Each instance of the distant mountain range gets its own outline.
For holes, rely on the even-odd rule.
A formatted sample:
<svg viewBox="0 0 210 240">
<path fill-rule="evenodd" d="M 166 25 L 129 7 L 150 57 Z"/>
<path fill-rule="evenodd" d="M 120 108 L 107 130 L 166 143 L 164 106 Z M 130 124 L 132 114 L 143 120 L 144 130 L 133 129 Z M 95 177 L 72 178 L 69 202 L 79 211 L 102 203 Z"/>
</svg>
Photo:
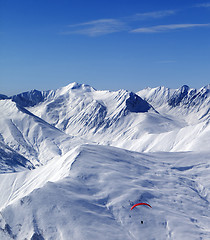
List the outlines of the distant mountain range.
<svg viewBox="0 0 210 240">
<path fill-rule="evenodd" d="M 208 85 L 199 89 L 193 89 L 185 85 L 178 89 L 171 89 L 163 87 L 151 88 L 147 88 L 136 93 L 146 100 L 151 104 L 153 104 L 158 110 L 163 109 L 162 111 L 170 112 L 170 113 L 175 115 L 179 114 L 185 117 L 193 113 L 195 117 L 191 116 L 195 121 L 200 120 L 204 120 L 209 119 L 210 113 L 209 115 L 210 93 L 210 85 Z"/>
<path fill-rule="evenodd" d="M 198 90 L 183 86 L 179 89 L 171 89 L 163 87 L 153 88 L 147 88 L 136 93 L 130 92 L 125 90 L 113 91 L 98 91 L 88 85 L 73 83 L 67 86 L 54 91 L 39 91 L 35 90 L 12 96 L 10 99 L 17 104 L 17 108 L 22 109 L 27 109 L 27 116 L 31 115 L 35 116 L 64 133 L 83 138 L 90 141 L 121 147 L 131 150 L 146 151 L 182 151 L 205 150 L 206 146 L 198 145 L 197 141 L 203 142 L 209 140 L 205 133 L 209 131 L 209 105 L 210 100 L 209 85 Z M 181 141 L 176 141 L 177 137 Z M 162 145 L 161 141 L 165 142 Z"/>
</svg>

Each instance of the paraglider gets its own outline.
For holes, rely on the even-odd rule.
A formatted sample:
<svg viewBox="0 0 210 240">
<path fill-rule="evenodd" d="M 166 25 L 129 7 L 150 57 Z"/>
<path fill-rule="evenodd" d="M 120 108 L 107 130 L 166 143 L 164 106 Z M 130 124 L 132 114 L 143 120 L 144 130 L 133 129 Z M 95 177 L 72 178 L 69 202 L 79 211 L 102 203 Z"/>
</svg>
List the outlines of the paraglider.
<svg viewBox="0 0 210 240">
<path fill-rule="evenodd" d="M 152 208 L 149 204 L 145 203 L 136 203 L 138 204 L 134 204 L 131 208 L 131 210 L 137 206 L 141 205 L 145 205 L 151 208 Z M 143 224 L 143 221 L 141 221 L 141 224 Z"/>
<path fill-rule="evenodd" d="M 141 205 L 145 205 L 150 207 L 151 208 L 152 208 L 149 204 L 145 203 L 136 203 L 138 204 L 134 204 L 131 208 L 131 210 L 137 206 Z"/>
</svg>

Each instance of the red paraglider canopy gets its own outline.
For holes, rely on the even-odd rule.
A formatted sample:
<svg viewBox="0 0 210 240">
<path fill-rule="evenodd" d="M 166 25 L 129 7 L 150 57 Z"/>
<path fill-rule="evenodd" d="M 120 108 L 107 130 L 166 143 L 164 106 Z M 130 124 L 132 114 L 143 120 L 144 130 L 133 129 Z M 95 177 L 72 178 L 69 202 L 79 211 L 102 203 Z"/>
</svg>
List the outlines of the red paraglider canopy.
<svg viewBox="0 0 210 240">
<path fill-rule="evenodd" d="M 141 205 L 145 205 L 150 207 L 151 208 L 152 208 L 149 204 L 145 203 L 138 203 L 134 205 L 131 207 L 131 210 L 137 206 Z"/>
</svg>

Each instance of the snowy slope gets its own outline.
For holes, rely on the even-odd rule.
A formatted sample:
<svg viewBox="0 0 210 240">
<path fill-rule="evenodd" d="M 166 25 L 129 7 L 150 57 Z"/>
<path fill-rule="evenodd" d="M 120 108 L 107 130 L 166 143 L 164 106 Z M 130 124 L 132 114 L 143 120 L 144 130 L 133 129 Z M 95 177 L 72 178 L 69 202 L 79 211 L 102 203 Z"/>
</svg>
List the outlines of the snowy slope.
<svg viewBox="0 0 210 240">
<path fill-rule="evenodd" d="M 210 85 L 208 85 L 199 89 L 192 89 L 185 85 L 178 89 L 169 89 L 164 87 L 152 88 L 147 88 L 138 92 L 137 94 L 144 99 L 154 106 L 159 113 L 167 118 L 174 119 L 184 123 L 183 127 L 178 131 L 171 132 L 168 136 L 162 136 L 163 142 L 167 142 L 173 146 L 171 149 L 173 151 L 199 151 L 209 150 L 210 134 L 210 128 L 209 124 L 210 120 Z M 170 149 L 166 147 L 166 152 Z"/>
<path fill-rule="evenodd" d="M 137 94 L 154 106 L 159 111 L 162 113 L 166 113 L 177 116 L 177 117 L 184 118 L 189 124 L 193 124 L 198 122 L 199 120 L 203 121 L 204 120 L 210 119 L 210 106 L 209 108 L 210 102 L 210 85 L 208 85 L 199 89 L 194 89 L 185 85 L 178 89 L 170 89 L 163 87 L 151 88 L 147 88 L 140 91 Z"/>
<path fill-rule="evenodd" d="M 135 94 L 126 90 L 112 91 L 98 91 L 91 87 L 83 84 L 72 83 L 65 87 L 56 90 L 42 91 L 35 90 L 9 97 L 0 94 L 0 190 L 0 239 L 35 240 L 87 240 L 98 239 L 149 240 L 182 239 L 187 240 L 210 239 L 210 179 L 210 161 L 209 86 L 197 90 L 184 86 L 179 89 L 169 89 L 162 87 L 154 89 L 147 88 Z M 153 207 L 142 206 L 136 207 L 131 212 L 131 206 L 138 202 L 148 202 Z"/>
<path fill-rule="evenodd" d="M 33 114 L 24 108 L 18 105 L 10 100 L 1 100 L 0 103 L 1 116 L 0 121 L 0 140 L 6 145 L 30 161 L 34 166 L 38 166 L 44 164 L 55 157 L 60 156 L 69 150 L 74 147 L 75 143 L 70 144 L 73 137 L 67 135 Z M 75 139 L 74 142 L 78 142 Z"/>
<path fill-rule="evenodd" d="M 145 101 L 133 93 L 124 90 L 120 90 L 115 92 L 105 91 L 97 91 L 88 85 L 73 83 L 67 86 L 50 93 L 48 97 L 45 101 L 41 101 L 40 104 L 27 108 L 35 114 L 61 130 L 74 135 L 82 135 L 90 132 L 94 133 L 99 130 L 103 131 L 117 122 L 122 118 L 132 113 L 148 112 L 150 110 L 154 112 L 153 108 Z"/>
<path fill-rule="evenodd" d="M 89 86 L 73 83 L 67 86 L 57 90 L 43 93 L 46 97 L 37 104 L 28 107 L 27 109 L 65 133 L 91 140 L 101 144 L 115 146 L 125 148 L 129 150 L 140 151 L 192 151 L 200 149 L 201 151 L 208 150 L 207 146 L 201 143 L 210 141 L 209 136 L 209 87 L 205 87 L 199 90 L 193 90 L 185 86 L 177 90 L 173 90 L 162 87 L 154 89 L 146 89 L 137 93 L 143 98 L 140 98 L 133 93 L 124 90 L 114 91 L 98 91 Z M 30 95 L 29 100 L 34 96 L 33 92 L 30 94 L 25 94 L 25 98 Z M 35 99 L 34 102 L 39 101 Z"/>
<path fill-rule="evenodd" d="M 13 191 L 9 197 L 8 203 L 1 211 L 0 234 L 4 234 L 9 239 L 80 239 L 140 239 L 156 240 L 169 239 L 210 239 L 210 214 L 209 207 L 210 195 L 209 188 L 210 160 L 208 154 L 184 153 L 158 153 L 146 154 L 131 152 L 120 149 L 96 145 L 82 145 L 60 159 L 60 162 L 52 161 L 45 166 L 23 175 L 16 174 L 11 178 L 5 175 L 0 176 L 1 189 L 6 190 L 12 183 Z M 152 209 L 144 206 L 137 207 L 131 211 L 131 206 L 140 201 L 151 204 Z M 50 172 L 57 170 L 57 177 L 53 178 Z M 32 185 L 37 187 L 32 191 Z M 20 185 L 23 177 L 24 184 Z"/>
<path fill-rule="evenodd" d="M 6 145 L 0 141 L 0 173 L 13 172 L 18 171 L 22 171 L 28 169 L 32 169 L 34 168 L 32 163 L 27 159 L 22 156 Z"/>
</svg>

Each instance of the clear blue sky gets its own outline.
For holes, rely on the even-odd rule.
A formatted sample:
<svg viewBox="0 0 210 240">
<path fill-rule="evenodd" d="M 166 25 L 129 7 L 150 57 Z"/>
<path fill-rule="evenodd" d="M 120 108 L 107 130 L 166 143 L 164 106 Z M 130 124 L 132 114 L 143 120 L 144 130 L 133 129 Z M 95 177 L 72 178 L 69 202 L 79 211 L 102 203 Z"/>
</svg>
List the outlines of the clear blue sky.
<svg viewBox="0 0 210 240">
<path fill-rule="evenodd" d="M 137 91 L 147 87 L 165 86 L 172 88 L 177 88 L 185 84 L 197 88 L 207 85 L 210 81 L 210 1 L 200 0 L 149 0 L 145 1 L 135 0 L 20 0 L 0 0 L 0 93 L 9 95 L 33 89 L 45 90 L 58 88 L 66 85 L 74 81 L 91 85 L 97 89 L 107 89 L 111 90 L 124 89 Z"/>
</svg>

